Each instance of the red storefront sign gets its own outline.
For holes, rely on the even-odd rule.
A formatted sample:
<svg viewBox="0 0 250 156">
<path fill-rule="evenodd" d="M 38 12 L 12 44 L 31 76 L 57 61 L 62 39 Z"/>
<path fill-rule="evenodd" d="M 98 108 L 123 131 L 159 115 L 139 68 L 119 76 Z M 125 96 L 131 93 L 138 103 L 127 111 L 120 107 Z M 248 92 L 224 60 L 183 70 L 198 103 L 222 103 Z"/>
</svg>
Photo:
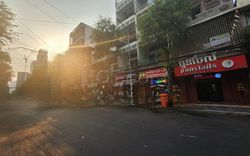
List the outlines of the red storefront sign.
<svg viewBox="0 0 250 156">
<path fill-rule="evenodd" d="M 213 61 L 203 61 L 203 63 L 195 63 L 190 65 L 186 65 L 175 67 L 175 76 L 178 77 L 191 75 L 205 73 L 218 72 L 234 70 L 244 68 L 248 68 L 246 57 L 243 55 L 239 55 L 241 56 L 236 56 L 224 58 L 217 59 L 216 57 Z"/>
<path fill-rule="evenodd" d="M 137 75 L 132 73 L 133 74 L 128 74 L 120 73 L 116 75 L 116 80 L 117 82 L 129 79 L 130 77 L 131 75 L 132 77 L 132 79 L 137 79 Z"/>
<path fill-rule="evenodd" d="M 127 74 L 117 74 L 116 77 L 116 81 L 121 81 L 126 79 L 127 78 Z"/>
<path fill-rule="evenodd" d="M 140 80 L 142 79 L 157 78 L 162 77 L 166 77 L 167 75 L 167 70 L 164 68 L 155 68 L 157 69 L 152 69 L 140 72 L 139 74 L 139 78 Z"/>
</svg>

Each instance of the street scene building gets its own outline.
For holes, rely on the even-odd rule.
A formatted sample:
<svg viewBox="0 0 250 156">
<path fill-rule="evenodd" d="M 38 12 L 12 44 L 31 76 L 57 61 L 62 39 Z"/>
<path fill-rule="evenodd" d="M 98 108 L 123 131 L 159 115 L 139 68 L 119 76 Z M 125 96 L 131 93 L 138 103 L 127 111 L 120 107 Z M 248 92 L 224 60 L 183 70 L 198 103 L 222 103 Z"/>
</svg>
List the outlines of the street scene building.
<svg viewBox="0 0 250 156">
<path fill-rule="evenodd" d="M 16 88 L 20 87 L 26 80 L 28 78 L 29 74 L 28 72 L 18 72 L 17 75 Z"/>
<path fill-rule="evenodd" d="M 247 25 L 249 18 L 248 16 L 249 4 L 238 8 L 232 1 L 221 2 L 219 1 L 214 1 L 214 3 L 199 3 L 200 10 L 195 14 L 193 14 L 193 19 L 190 26 L 193 32 L 192 36 L 187 40 L 186 44 L 179 48 L 178 52 L 172 57 L 178 60 L 174 68 L 175 74 L 176 86 L 180 95 L 180 101 L 192 103 L 201 102 L 216 102 L 239 103 L 243 104 L 249 102 L 249 83 L 250 85 L 249 76 L 249 47 L 247 41 L 243 40 L 242 32 Z"/>
<path fill-rule="evenodd" d="M 225 0 L 227 1 L 215 0 L 208 1 L 200 0 L 196 0 L 193 4 L 192 13 L 189 26 L 192 33 L 186 40 L 186 44 L 178 47 L 176 52 L 171 55 L 171 60 L 175 60 L 174 75 L 174 82 L 173 90 L 179 102 L 184 103 L 210 102 L 245 103 L 249 102 L 250 89 L 249 72 L 249 47 L 247 43 L 243 38 L 243 30 L 249 26 L 249 11 L 250 3 L 247 1 L 238 1 Z M 119 71 L 117 72 L 116 83 L 122 86 L 129 85 L 128 76 L 131 73 L 136 75 L 136 80 L 132 82 L 136 89 L 133 89 L 134 98 L 137 103 L 145 104 L 147 102 L 156 100 L 161 90 L 165 90 L 167 86 L 167 81 L 166 60 L 164 54 L 157 45 L 145 50 L 139 46 L 139 38 L 140 34 L 137 28 L 138 21 L 150 6 L 153 1 L 143 0 L 124 0 L 120 1 L 116 1 L 116 7 L 117 25 L 129 38 L 122 41 L 119 49 L 118 62 Z M 128 89 L 130 87 L 123 87 Z"/>
<path fill-rule="evenodd" d="M 67 53 L 66 54 L 66 58 L 68 58 L 68 64 L 64 66 L 69 66 L 75 69 L 75 78 L 80 80 L 76 80 L 77 82 L 79 81 L 81 87 L 83 88 L 87 85 L 91 78 L 87 75 L 90 75 L 90 70 L 92 62 L 92 48 L 90 44 L 92 43 L 91 35 L 93 28 L 90 26 L 84 23 L 80 23 L 70 34 L 69 45 L 69 49 Z M 77 70 L 76 68 L 80 68 L 78 69 Z"/>
<path fill-rule="evenodd" d="M 135 156 L 235 156 L 250 156 L 250 17 L 250 0 L 78 0 L 74 1 L 64 0 L 14 1 L 0 0 L 0 143 L 0 156 L 58 155 Z"/>
<path fill-rule="evenodd" d="M 145 60 L 142 59 L 146 57 L 140 52 L 139 47 L 139 33 L 137 27 L 137 21 L 140 16 L 142 16 L 145 11 L 151 5 L 153 1 L 147 0 L 117 0 L 115 6 L 116 4 L 116 17 L 117 25 L 118 29 L 123 33 L 121 34 L 128 37 L 122 40 L 121 39 L 118 54 L 118 69 L 116 73 L 116 81 L 115 86 L 120 87 L 118 90 L 124 95 L 131 98 L 133 91 L 134 97 L 133 95 L 134 101 L 138 101 L 135 89 L 132 88 L 138 78 L 137 72 L 139 67 L 144 64 Z M 151 64 L 154 58 L 151 57 L 150 59 Z"/>
</svg>

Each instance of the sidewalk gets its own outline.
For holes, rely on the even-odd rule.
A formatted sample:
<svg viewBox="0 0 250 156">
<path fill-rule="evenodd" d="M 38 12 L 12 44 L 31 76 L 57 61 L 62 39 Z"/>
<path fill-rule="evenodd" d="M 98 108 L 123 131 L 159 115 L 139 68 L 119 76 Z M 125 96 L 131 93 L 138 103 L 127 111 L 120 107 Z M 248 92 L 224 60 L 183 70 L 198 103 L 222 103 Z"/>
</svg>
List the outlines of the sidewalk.
<svg viewBox="0 0 250 156">
<path fill-rule="evenodd" d="M 229 115 L 246 116 L 250 116 L 250 105 L 235 105 L 217 104 L 177 104 L 179 105 L 175 105 L 174 108 L 176 110 L 190 113 L 201 114 L 205 114 L 224 115 Z"/>
</svg>

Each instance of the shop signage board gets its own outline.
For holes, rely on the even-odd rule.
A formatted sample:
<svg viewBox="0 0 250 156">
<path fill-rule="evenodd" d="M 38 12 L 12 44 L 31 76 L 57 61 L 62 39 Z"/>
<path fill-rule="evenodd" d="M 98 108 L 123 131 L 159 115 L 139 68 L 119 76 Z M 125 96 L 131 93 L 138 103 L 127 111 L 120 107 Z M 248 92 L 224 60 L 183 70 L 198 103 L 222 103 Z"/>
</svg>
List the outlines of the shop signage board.
<svg viewBox="0 0 250 156">
<path fill-rule="evenodd" d="M 177 67 L 175 67 L 175 76 L 178 77 L 192 75 L 206 73 L 218 72 L 234 70 L 248 67 L 246 59 L 247 58 L 243 55 L 230 57 L 222 58 L 217 59 L 216 55 L 211 55 L 207 56 L 204 56 L 204 57 L 185 59 L 187 60 L 181 61 L 179 62 L 179 66 Z"/>
<path fill-rule="evenodd" d="M 128 74 L 117 74 L 116 77 L 116 81 L 121 81 L 126 79 L 127 75 Z"/>
<path fill-rule="evenodd" d="M 226 34 L 223 34 L 216 36 L 210 38 L 210 45 L 214 47 L 215 46 L 222 45 L 220 44 L 225 44 L 231 42 L 231 38 L 229 33 L 224 33 Z"/>
<path fill-rule="evenodd" d="M 139 75 L 139 80 L 146 79 L 154 78 L 165 77 L 167 76 L 167 72 L 166 68 L 155 68 L 157 69 L 152 69 L 140 72 Z"/>
<path fill-rule="evenodd" d="M 208 74 L 202 75 L 204 74 L 193 75 L 193 77 L 195 80 L 204 79 L 221 79 L 222 78 L 222 74 L 220 73 L 217 73 L 213 74 Z"/>
<path fill-rule="evenodd" d="M 151 85 L 155 85 L 166 84 L 167 83 L 167 79 L 155 79 L 151 80 L 150 84 L 151 82 Z"/>
<path fill-rule="evenodd" d="M 132 79 L 136 79 L 137 75 L 135 74 L 117 74 L 116 77 L 116 81 L 121 81 L 126 80 L 130 78 L 132 75 Z"/>
<path fill-rule="evenodd" d="M 118 86 L 126 85 L 130 84 L 130 76 L 132 76 L 132 83 L 136 83 L 135 82 L 137 78 L 137 75 L 135 74 L 119 73 L 116 75 L 116 83 L 113 85 Z"/>
</svg>

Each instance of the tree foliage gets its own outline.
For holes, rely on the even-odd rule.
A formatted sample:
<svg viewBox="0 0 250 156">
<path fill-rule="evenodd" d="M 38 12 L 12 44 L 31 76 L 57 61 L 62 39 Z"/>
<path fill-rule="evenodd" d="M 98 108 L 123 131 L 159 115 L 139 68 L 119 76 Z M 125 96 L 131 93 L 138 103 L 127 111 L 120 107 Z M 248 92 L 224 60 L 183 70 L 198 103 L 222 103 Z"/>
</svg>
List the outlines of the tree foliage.
<svg viewBox="0 0 250 156">
<path fill-rule="evenodd" d="M 146 14 L 139 19 L 138 26 L 139 30 L 141 34 L 141 46 L 147 47 L 153 44 L 159 45 L 159 48 L 163 49 L 166 54 L 167 67 L 168 73 L 168 85 L 170 97 L 172 93 L 172 77 L 171 56 L 174 52 L 174 47 L 178 45 L 186 35 L 188 28 L 189 18 L 191 7 L 191 0 L 155 0 L 153 5 L 149 8 Z"/>
<path fill-rule="evenodd" d="M 95 23 L 94 29 L 91 36 L 93 40 L 94 44 L 95 42 L 95 47 L 96 51 L 101 52 L 106 52 L 110 51 L 110 49 L 116 46 L 116 42 L 114 41 L 116 37 L 117 32 L 117 28 L 110 17 L 106 17 L 100 16 L 96 24 Z"/>
<path fill-rule="evenodd" d="M 191 1 L 189 0 L 155 0 L 154 4 L 150 7 L 147 13 L 139 19 L 139 30 L 141 33 L 141 40 L 142 45 L 151 45 L 152 43 L 156 43 L 160 44 L 160 48 L 162 48 L 166 51 L 172 50 L 174 44 L 180 42 L 184 35 L 187 33 L 189 20 L 190 11 L 190 7 Z"/>
<path fill-rule="evenodd" d="M 47 100 L 50 96 L 50 79 L 47 72 L 47 63 L 45 63 L 38 65 L 37 64 L 32 68 L 34 68 L 31 74 L 27 80 L 18 88 L 16 89 L 15 94 L 16 96 L 27 97 L 35 98 L 43 100 Z"/>
<path fill-rule="evenodd" d="M 12 69 L 10 65 L 11 61 L 9 54 L 3 51 L 2 52 L 2 48 L 7 42 L 12 40 L 13 34 L 14 34 L 12 28 L 15 26 L 12 24 L 13 18 L 14 20 L 14 15 L 10 10 L 5 4 L 4 2 L 0 0 L 0 99 L 5 98 L 8 93 L 9 89 L 8 87 L 8 83 L 11 79 L 12 77 L 12 73 L 11 69 Z"/>
<path fill-rule="evenodd" d="M 10 81 L 12 77 L 12 73 L 11 69 L 12 69 L 10 65 L 10 58 L 8 54 L 8 53 L 1 51 L 0 52 L 0 97 L 5 95 L 8 94 L 8 86 L 7 86 L 9 81 Z"/>
<path fill-rule="evenodd" d="M 5 1 L 0 0 L 0 24 L 1 22 L 0 27 L 0 46 L 2 46 L 6 44 L 7 42 L 12 40 L 14 32 L 13 29 L 14 26 L 12 22 L 14 19 L 14 15 L 4 2 Z"/>
</svg>

